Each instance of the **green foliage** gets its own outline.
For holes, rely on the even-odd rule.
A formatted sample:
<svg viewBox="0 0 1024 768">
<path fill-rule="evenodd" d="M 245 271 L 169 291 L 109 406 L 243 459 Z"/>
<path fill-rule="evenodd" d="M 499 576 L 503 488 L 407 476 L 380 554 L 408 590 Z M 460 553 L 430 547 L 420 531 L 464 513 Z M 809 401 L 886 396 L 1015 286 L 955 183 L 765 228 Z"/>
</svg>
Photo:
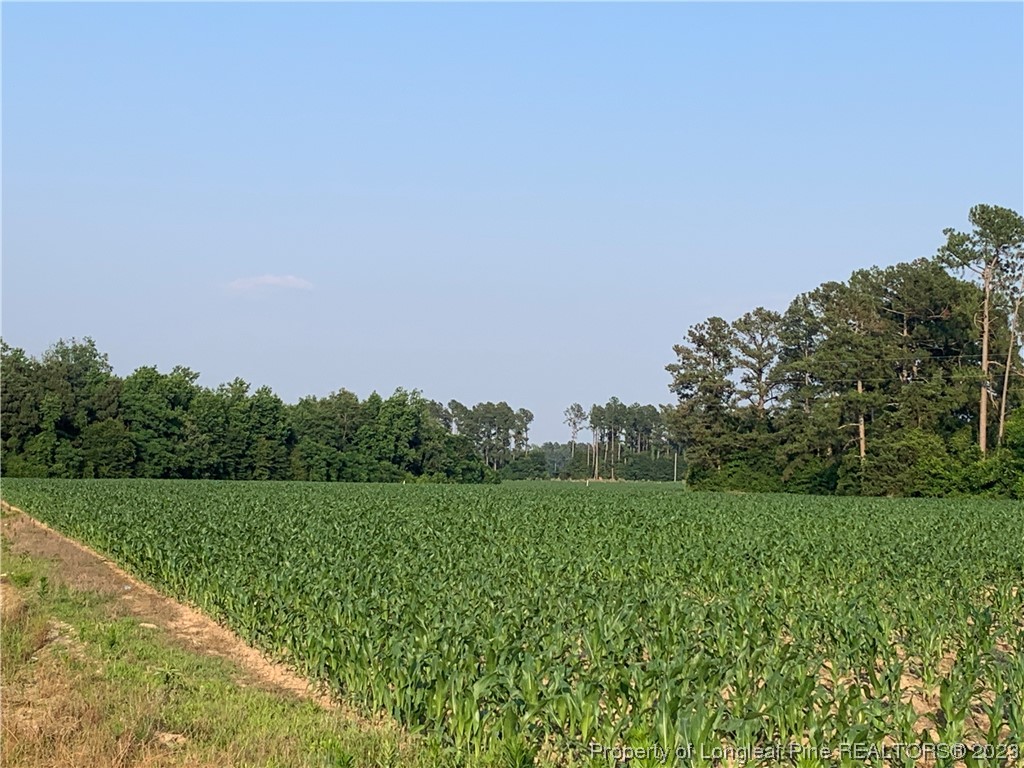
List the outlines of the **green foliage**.
<svg viewBox="0 0 1024 768">
<path fill-rule="evenodd" d="M 1024 737 L 1018 706 L 1024 668 L 1010 649 L 1024 648 L 1024 506 L 1016 502 L 815 498 L 801 496 L 686 493 L 677 485 L 518 484 L 499 487 L 224 483 L 185 481 L 76 481 L 7 479 L 3 498 L 106 553 L 144 579 L 204 609 L 274 656 L 282 657 L 366 712 L 384 711 L 461 755 L 493 755 L 499 764 L 529 765 L 537 750 L 585 758 L 590 744 L 745 747 L 795 743 L 831 747 L 955 738 L 970 743 L 1019 743 Z M 908 675 L 942 696 L 921 722 L 900 689 Z M 972 726 L 964 713 L 984 711 L 995 720 L 986 733 Z"/>
<path fill-rule="evenodd" d="M 673 347 L 678 361 L 668 366 L 679 402 L 665 414 L 672 442 L 684 448 L 689 485 L 704 489 L 771 490 L 848 495 L 942 496 L 975 493 L 1010 497 L 1018 479 L 1016 462 L 1002 449 L 985 458 L 978 445 L 979 386 L 984 374 L 975 319 L 987 295 L 984 289 L 949 274 L 938 261 L 919 260 L 912 263 L 855 272 L 846 283 L 830 282 L 796 298 L 782 316 L 759 307 L 730 324 L 715 316 L 690 328 L 685 343 Z M 998 245 L 973 243 L 967 251 L 984 250 L 1005 279 L 992 283 L 990 355 L 1014 374 L 999 377 L 986 394 L 1012 422 L 1021 405 L 1019 343 L 1014 341 L 1021 307 L 1018 262 L 1018 228 L 1006 226 Z M 994 428 L 996 408 L 987 417 Z"/>
<path fill-rule="evenodd" d="M 514 480 L 544 479 L 549 476 L 547 454 L 542 449 L 535 449 L 524 455 L 514 459 L 509 464 L 502 468 L 501 475 L 503 479 Z"/>
<path fill-rule="evenodd" d="M 485 463 L 496 472 L 506 465 L 524 455 L 528 448 L 528 431 L 534 415 L 527 409 L 514 410 L 504 401 L 498 403 L 486 402 L 477 404 L 470 408 L 453 399 L 446 409 L 438 405 L 443 421 L 448 424 L 460 435 L 468 439 Z"/>
<path fill-rule="evenodd" d="M 662 455 L 658 457 L 653 457 L 647 453 L 637 453 L 635 454 L 627 454 L 622 463 L 617 466 L 616 476 L 622 480 L 643 481 L 673 481 L 673 458 L 669 455 Z"/>
<path fill-rule="evenodd" d="M 673 480 L 671 452 L 663 411 L 653 405 L 627 404 L 612 396 L 604 405 L 593 404 L 588 413 L 576 402 L 565 410 L 566 423 L 570 428 L 570 442 L 564 445 L 546 444 L 542 447 L 548 457 L 549 476 L 564 479 L 586 479 Z M 579 430 L 585 426 L 591 431 L 592 442 L 586 445 L 576 442 Z"/>
<path fill-rule="evenodd" d="M 7 477 L 119 478 L 123 477 L 394 482 L 422 479 L 434 482 L 493 482 L 498 476 L 481 461 L 467 437 L 450 433 L 451 418 L 418 393 L 399 390 L 386 400 L 374 393 L 363 402 L 345 389 L 323 398 L 308 397 L 289 407 L 266 386 L 250 392 L 250 385 L 240 378 L 211 390 L 197 385 L 198 374 L 180 366 L 165 374 L 152 367 L 141 367 L 123 380 L 113 375 L 105 358 L 90 339 L 80 343 L 60 341 L 37 361 L 20 350 L 2 345 L 2 472 Z M 510 436 L 521 456 L 532 414 L 522 409 L 512 417 Z"/>
<path fill-rule="evenodd" d="M 0 627 L 0 661 L 4 698 L 3 766 L 106 766 L 152 764 L 152 758 L 138 755 L 159 755 L 157 764 L 165 768 L 203 766 L 279 768 L 324 768 L 347 765 L 369 768 L 492 768 L 488 763 L 438 755 L 433 745 L 410 737 L 393 724 L 356 719 L 350 711 L 325 709 L 315 702 L 247 683 L 251 673 L 229 660 L 184 647 L 167 632 L 125 615 L 119 595 L 102 595 L 53 577 L 60 562 L 13 553 L 3 540 L 5 612 Z M 7 725 L 16 712 L 30 711 L 39 703 L 40 693 L 45 705 L 67 715 L 53 721 L 31 721 L 31 732 Z M 135 736 L 132 754 L 126 761 L 123 736 Z M 178 733 L 180 741 L 167 745 L 161 737 Z M 16 597 L 19 609 L 11 612 L 6 600 Z"/>
<path fill-rule="evenodd" d="M 136 459 L 136 446 L 124 423 L 118 419 L 104 419 L 87 425 L 82 431 L 80 438 L 80 448 L 84 464 L 84 477 L 109 478 L 126 478 L 131 476 Z"/>
</svg>

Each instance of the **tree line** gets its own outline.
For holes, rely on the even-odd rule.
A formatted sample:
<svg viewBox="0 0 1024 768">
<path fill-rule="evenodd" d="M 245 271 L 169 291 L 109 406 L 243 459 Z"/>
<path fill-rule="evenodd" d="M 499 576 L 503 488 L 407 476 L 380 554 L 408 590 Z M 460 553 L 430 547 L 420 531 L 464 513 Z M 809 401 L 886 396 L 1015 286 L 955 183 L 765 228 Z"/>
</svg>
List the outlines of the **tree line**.
<svg viewBox="0 0 1024 768">
<path fill-rule="evenodd" d="M 782 314 L 759 307 L 730 322 L 714 316 L 692 326 L 674 350 L 677 360 L 667 366 L 678 403 L 664 412 L 673 440 L 684 449 L 687 479 L 694 487 L 878 495 L 937 495 L 976 493 L 1024 497 L 1024 370 L 1020 355 L 1024 296 L 1024 218 L 1012 210 L 980 204 L 970 211 L 971 232 L 944 230 L 946 240 L 933 258 L 857 271 L 846 282 L 829 282 L 796 297 Z"/>
<path fill-rule="evenodd" d="M 668 481 L 676 479 L 679 469 L 664 415 L 665 406 L 626 404 L 616 397 L 611 397 L 605 405 L 594 404 L 587 409 L 575 402 L 564 411 L 565 423 L 570 429 L 570 440 L 564 443 L 550 442 L 529 446 L 524 443 L 513 443 L 519 447 L 500 468 L 501 477 L 507 479 L 641 480 Z M 580 441 L 580 433 L 585 430 L 592 432 L 589 440 Z M 451 409 L 457 413 L 457 403 Z"/>
<path fill-rule="evenodd" d="M 197 373 L 180 365 L 166 374 L 146 366 L 121 379 L 92 339 L 59 341 L 37 359 L 3 342 L 0 390 L 0 465 L 4 475 L 79 478 L 124 478 L 265 479 L 269 480 L 495 482 L 503 468 L 526 450 L 532 414 L 524 409 L 513 411 L 507 403 L 484 403 L 468 408 L 452 400 L 452 409 L 401 388 L 386 399 L 375 393 L 362 400 L 344 388 L 325 397 L 308 396 L 289 406 L 268 387 L 254 389 L 240 378 L 214 388 L 199 386 Z"/>
<path fill-rule="evenodd" d="M 970 210 L 971 231 L 944 230 L 945 240 L 933 258 L 855 272 L 846 282 L 828 282 L 795 298 L 783 313 L 759 307 L 730 322 L 715 315 L 689 328 L 667 369 L 677 401 L 671 405 L 626 404 L 614 396 L 603 404 L 571 404 L 564 412 L 569 441 L 530 445 L 531 411 L 504 403 L 442 404 L 401 388 L 386 400 L 375 393 L 363 400 L 347 390 L 286 404 L 266 386 L 254 390 L 241 378 L 212 389 L 197 385 L 198 374 L 180 365 L 167 374 L 146 366 L 120 379 L 91 339 L 59 341 L 37 359 L 3 342 L 0 429 L 3 474 L 32 476 L 476 482 L 536 478 L 686 481 L 695 488 L 879 495 L 943 495 L 980 493 L 1024 498 L 1024 371 L 1021 355 L 1024 305 L 1024 217 L 1009 209 L 979 204 Z"/>
</svg>

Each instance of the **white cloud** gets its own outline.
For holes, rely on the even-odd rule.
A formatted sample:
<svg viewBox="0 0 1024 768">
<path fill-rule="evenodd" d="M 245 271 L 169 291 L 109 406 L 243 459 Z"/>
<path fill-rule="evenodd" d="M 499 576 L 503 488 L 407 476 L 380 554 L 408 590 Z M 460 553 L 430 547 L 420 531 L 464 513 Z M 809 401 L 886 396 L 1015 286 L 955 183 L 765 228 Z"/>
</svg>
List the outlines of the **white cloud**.
<svg viewBox="0 0 1024 768">
<path fill-rule="evenodd" d="M 255 277 L 241 278 L 231 281 L 228 285 L 229 290 L 236 293 L 250 293 L 267 287 L 274 288 L 274 287 L 292 289 L 309 290 L 313 288 L 313 284 L 307 280 L 293 275 L 264 275 Z"/>
</svg>

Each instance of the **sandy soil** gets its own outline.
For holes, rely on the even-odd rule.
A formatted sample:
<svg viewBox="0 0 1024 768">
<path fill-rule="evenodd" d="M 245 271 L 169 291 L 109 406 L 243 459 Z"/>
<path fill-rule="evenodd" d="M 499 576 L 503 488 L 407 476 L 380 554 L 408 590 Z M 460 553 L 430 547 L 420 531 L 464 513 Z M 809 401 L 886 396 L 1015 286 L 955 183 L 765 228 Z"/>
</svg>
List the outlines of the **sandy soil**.
<svg viewBox="0 0 1024 768">
<path fill-rule="evenodd" d="M 64 583 L 75 590 L 88 591 L 116 597 L 116 610 L 120 615 L 136 617 L 141 625 L 164 628 L 170 637 L 187 649 L 230 659 L 249 677 L 246 683 L 315 701 L 325 708 L 336 708 L 337 704 L 325 695 L 312 689 L 307 681 L 284 665 L 271 661 L 237 636 L 197 610 L 165 596 L 136 579 L 96 552 L 56 531 L 4 502 L 0 502 L 5 510 L 11 513 L 3 518 L 3 533 L 10 543 L 12 552 L 48 559 L 52 564 L 51 580 Z"/>
</svg>

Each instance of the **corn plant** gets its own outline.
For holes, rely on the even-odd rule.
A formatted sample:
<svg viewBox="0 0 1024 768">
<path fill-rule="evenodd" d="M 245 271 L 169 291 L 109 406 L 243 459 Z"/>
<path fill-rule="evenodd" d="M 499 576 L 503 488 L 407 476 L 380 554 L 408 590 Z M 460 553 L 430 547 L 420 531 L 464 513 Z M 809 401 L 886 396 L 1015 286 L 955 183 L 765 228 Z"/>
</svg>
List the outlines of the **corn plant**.
<svg viewBox="0 0 1024 768">
<path fill-rule="evenodd" d="M 144 580 L 223 621 L 255 646 L 290 663 L 339 697 L 369 712 L 383 712 L 448 749 L 491 757 L 494 764 L 527 765 L 541 748 L 565 762 L 608 764 L 608 754 L 592 755 L 592 748 L 654 747 L 689 755 L 687 765 L 713 764 L 707 756 L 726 745 L 744 751 L 776 744 L 803 744 L 791 764 L 832 764 L 812 751 L 942 739 L 982 744 L 1024 741 L 1024 623 L 1024 506 L 1014 502 L 821 498 L 687 493 L 671 485 L 590 486 L 552 484 L 461 487 L 183 481 L 72 481 L 3 479 L 3 498 L 59 530 L 96 548 Z M 906 679 L 928 706 L 915 709 Z"/>
</svg>

